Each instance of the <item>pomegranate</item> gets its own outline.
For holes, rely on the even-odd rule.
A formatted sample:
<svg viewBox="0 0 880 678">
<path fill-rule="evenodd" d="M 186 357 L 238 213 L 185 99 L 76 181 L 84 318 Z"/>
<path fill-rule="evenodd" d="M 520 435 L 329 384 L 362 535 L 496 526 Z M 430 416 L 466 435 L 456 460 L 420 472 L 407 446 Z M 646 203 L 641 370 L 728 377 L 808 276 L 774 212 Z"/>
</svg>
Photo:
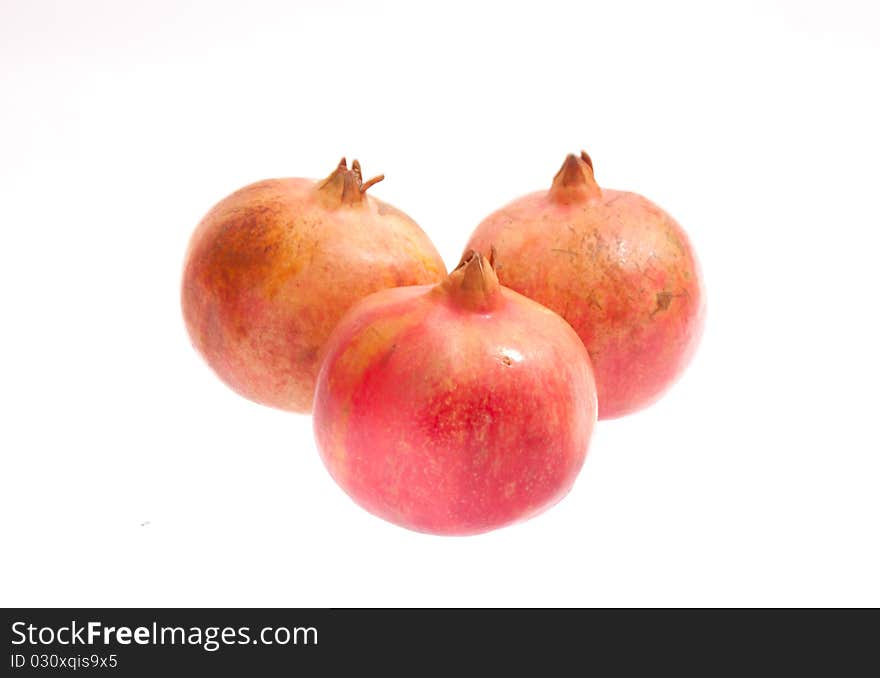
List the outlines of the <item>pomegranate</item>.
<svg viewBox="0 0 880 678">
<path fill-rule="evenodd" d="M 311 411 L 315 384 L 324 343 L 343 313 L 359 299 L 383 288 L 439 282 L 447 273 L 439 253 L 417 224 L 400 210 L 366 195 L 366 190 L 384 177 L 380 176 L 363 183 L 357 159 L 349 170 L 344 157 L 332 174 L 323 181 L 295 178 L 266 180 L 246 186 L 220 201 L 200 222 L 190 242 L 183 275 L 182 309 L 192 342 L 222 380 L 241 395 L 269 406 L 304 413 Z"/>
<path fill-rule="evenodd" d="M 440 534 L 470 534 L 491 530 L 534 515 L 560 500 L 570 488 L 584 460 L 598 408 L 589 356 L 576 334 L 556 313 L 500 285 L 489 259 L 470 251 L 447 279 L 438 285 L 388 289 L 367 297 L 346 314 L 329 339 L 326 357 L 320 372 L 315 401 L 314 425 L 319 451 L 333 478 L 356 502 L 379 517 L 414 530 Z"/>
<path fill-rule="evenodd" d="M 583 151 L 580 157 L 569 154 L 548 191 L 524 195 L 486 218 L 474 231 L 467 248 L 497 248 L 496 270 L 501 283 L 556 311 L 572 325 L 587 347 L 593 364 L 599 400 L 599 419 L 608 419 L 631 413 L 654 402 L 677 379 L 690 360 L 701 337 L 705 310 L 705 297 L 698 264 L 687 235 L 671 216 L 645 198 L 635 193 L 598 188 L 589 156 Z"/>
</svg>

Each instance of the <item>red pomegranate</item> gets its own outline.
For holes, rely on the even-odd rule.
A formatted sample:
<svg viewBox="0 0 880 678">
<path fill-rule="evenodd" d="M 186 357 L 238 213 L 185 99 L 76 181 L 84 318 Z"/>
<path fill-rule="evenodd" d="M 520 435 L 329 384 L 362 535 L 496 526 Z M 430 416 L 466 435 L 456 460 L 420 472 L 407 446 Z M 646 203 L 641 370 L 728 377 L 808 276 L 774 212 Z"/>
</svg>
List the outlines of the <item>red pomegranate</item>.
<svg viewBox="0 0 880 678">
<path fill-rule="evenodd" d="M 304 413 L 311 411 L 316 378 L 325 341 L 344 312 L 362 297 L 384 288 L 442 281 L 447 271 L 437 250 L 415 222 L 398 209 L 365 194 L 382 176 L 363 182 L 357 159 L 349 170 L 344 158 L 325 181 L 294 178 L 266 180 L 244 187 L 222 200 L 204 217 L 194 233 L 187 253 L 182 286 L 183 315 L 193 344 L 224 382 L 243 396 L 273 407 Z"/>
<path fill-rule="evenodd" d="M 315 396 L 314 427 L 320 453 L 333 478 L 361 506 L 386 520 L 414 530 L 440 534 L 470 534 L 490 530 L 535 515 L 565 496 L 583 463 L 597 411 L 595 388 L 587 351 L 575 333 L 556 313 L 500 285 L 489 260 L 471 251 L 442 284 L 384 290 L 364 299 L 345 316 L 330 337 Z"/>
<path fill-rule="evenodd" d="M 496 271 L 502 284 L 556 311 L 571 324 L 590 351 L 598 391 L 600 419 L 619 417 L 651 404 L 673 383 L 691 359 L 701 336 L 705 311 L 705 298 L 699 267 L 687 235 L 671 216 L 642 196 L 634 193 L 599 188 L 594 179 L 592 162 L 586 153 L 568 156 L 549 190 L 530 194 L 516 200 L 486 218 L 474 231 L 467 248 L 481 249 L 496 248 Z"/>
</svg>

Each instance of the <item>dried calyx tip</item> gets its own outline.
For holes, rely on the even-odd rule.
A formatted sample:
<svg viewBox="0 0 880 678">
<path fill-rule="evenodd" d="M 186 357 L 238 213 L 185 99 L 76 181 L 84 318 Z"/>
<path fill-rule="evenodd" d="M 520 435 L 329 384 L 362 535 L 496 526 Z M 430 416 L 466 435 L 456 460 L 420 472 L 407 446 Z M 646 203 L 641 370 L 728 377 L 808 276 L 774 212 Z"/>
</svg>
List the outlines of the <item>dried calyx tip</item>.
<svg viewBox="0 0 880 678">
<path fill-rule="evenodd" d="M 360 189 L 362 193 L 364 192 L 373 185 L 380 182 L 385 178 L 384 174 L 380 174 L 373 177 L 367 181 L 362 184 Z"/>
<path fill-rule="evenodd" d="M 462 256 L 459 263 L 452 271 L 456 271 L 464 267 L 474 260 L 478 260 L 481 258 L 479 253 L 473 249 L 467 249 Z"/>
<path fill-rule="evenodd" d="M 483 255 L 478 251 L 474 249 L 469 249 L 465 251 L 459 263 L 452 271 L 456 271 L 466 266 L 472 262 L 477 262 L 474 264 L 482 268 L 487 263 L 490 268 L 494 270 L 496 266 L 497 250 L 494 244 L 490 246 L 489 257 Z"/>
<path fill-rule="evenodd" d="M 585 150 L 581 150 L 580 158 L 584 162 L 589 166 L 592 171 L 593 169 L 593 164 L 591 158 Z"/>
<path fill-rule="evenodd" d="M 385 178 L 384 174 L 377 175 L 364 182 L 362 178 L 362 173 L 359 161 L 355 159 L 352 165 L 352 171 L 355 176 L 357 184 L 361 193 L 364 193 L 369 188 L 375 184 L 381 182 Z"/>
</svg>

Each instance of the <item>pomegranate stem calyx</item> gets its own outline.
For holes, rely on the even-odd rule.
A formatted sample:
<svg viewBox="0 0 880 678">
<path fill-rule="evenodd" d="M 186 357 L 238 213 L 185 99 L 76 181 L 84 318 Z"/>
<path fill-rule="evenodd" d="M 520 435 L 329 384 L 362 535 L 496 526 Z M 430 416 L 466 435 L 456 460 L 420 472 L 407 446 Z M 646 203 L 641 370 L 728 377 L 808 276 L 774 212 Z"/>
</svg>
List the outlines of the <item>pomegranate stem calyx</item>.
<svg viewBox="0 0 880 678">
<path fill-rule="evenodd" d="M 343 205 L 352 206 L 363 204 L 367 189 L 384 179 L 384 175 L 378 175 L 364 182 L 360 164 L 358 160 L 353 161 L 351 169 L 348 168 L 346 158 L 343 157 L 333 172 L 324 180 L 317 185 L 316 189 L 319 196 L 328 207 L 338 207 Z"/>
<path fill-rule="evenodd" d="M 500 283 L 494 269 L 495 250 L 493 246 L 491 260 L 473 249 L 465 252 L 458 266 L 451 272 L 446 280 L 437 287 L 442 290 L 459 306 L 477 312 L 487 312 L 499 306 L 503 301 Z"/>
<path fill-rule="evenodd" d="M 594 179 L 592 159 L 585 151 L 581 151 L 580 157 L 569 153 L 562 166 L 555 176 L 548 196 L 555 202 L 562 204 L 569 204 L 586 201 L 600 196 L 601 190 Z"/>
</svg>

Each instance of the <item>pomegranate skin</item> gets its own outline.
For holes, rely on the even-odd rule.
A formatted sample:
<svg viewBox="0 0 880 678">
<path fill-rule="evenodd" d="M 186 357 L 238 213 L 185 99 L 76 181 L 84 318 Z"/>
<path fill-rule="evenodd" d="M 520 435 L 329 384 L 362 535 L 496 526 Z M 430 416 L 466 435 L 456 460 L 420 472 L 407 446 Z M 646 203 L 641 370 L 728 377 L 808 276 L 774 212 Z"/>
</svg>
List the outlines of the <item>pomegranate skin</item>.
<svg viewBox="0 0 880 678">
<path fill-rule="evenodd" d="M 185 262 L 182 289 L 182 312 L 193 344 L 220 378 L 236 392 L 259 403 L 299 413 L 311 412 L 315 383 L 325 341 L 344 312 L 360 299 L 382 288 L 438 282 L 447 272 L 438 251 L 414 221 L 397 209 L 365 194 L 366 188 L 380 178 L 362 184 L 357 160 L 350 171 L 344 160 L 324 182 L 297 178 L 273 179 L 250 184 L 220 201 L 203 219 L 192 236 Z"/>
<path fill-rule="evenodd" d="M 692 358 L 702 334 L 705 314 L 705 295 L 700 269 L 691 243 L 680 225 L 660 208 L 639 194 L 599 188 L 594 179 L 592 162 L 585 152 L 580 157 L 569 155 L 549 190 L 523 196 L 487 217 L 472 234 L 467 248 L 496 248 L 496 270 L 501 283 L 557 312 L 571 324 L 587 347 L 592 361 L 599 396 L 599 419 L 609 419 L 632 413 L 655 402 L 683 371 Z"/>
<path fill-rule="evenodd" d="M 489 261 L 472 252 L 441 285 L 383 290 L 363 300 L 344 317 L 331 336 L 318 381 L 313 424 L 321 456 L 333 478 L 358 504 L 381 518 L 413 530 L 437 534 L 464 535 L 487 531 L 533 516 L 557 502 L 568 492 L 584 461 L 597 413 L 595 386 L 587 352 L 576 334 L 557 314 L 499 284 Z"/>
</svg>

